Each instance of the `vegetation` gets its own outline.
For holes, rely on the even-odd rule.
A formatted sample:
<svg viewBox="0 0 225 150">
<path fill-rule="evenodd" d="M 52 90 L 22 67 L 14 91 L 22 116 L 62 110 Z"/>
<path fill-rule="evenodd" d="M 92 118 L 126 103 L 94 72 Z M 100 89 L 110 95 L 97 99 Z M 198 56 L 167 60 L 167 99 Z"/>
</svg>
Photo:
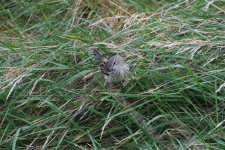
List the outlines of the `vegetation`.
<svg viewBox="0 0 225 150">
<path fill-rule="evenodd" d="M 0 149 L 129 149 L 133 150 L 156 149 L 216 149 L 220 150 L 225 148 L 225 31 L 225 3 L 221 0 L 210 1 L 206 0 L 181 0 L 177 1 L 137 0 L 43 0 L 36 1 L 28 0 L 3 0 L 0 5 Z M 103 85 L 104 81 L 96 60 L 91 51 L 92 47 L 97 47 L 109 56 L 118 53 L 125 57 L 131 69 L 127 83 L 124 90 L 115 92 L 108 90 Z M 124 106 L 123 100 L 129 104 Z"/>
</svg>

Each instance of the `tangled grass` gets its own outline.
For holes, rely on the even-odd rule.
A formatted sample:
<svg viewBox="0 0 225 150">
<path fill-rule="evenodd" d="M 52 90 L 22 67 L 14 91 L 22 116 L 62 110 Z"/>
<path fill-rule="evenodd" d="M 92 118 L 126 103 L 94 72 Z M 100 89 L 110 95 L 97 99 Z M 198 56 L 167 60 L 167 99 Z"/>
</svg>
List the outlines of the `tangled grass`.
<svg viewBox="0 0 225 150">
<path fill-rule="evenodd" d="M 171 1 L 139 0 L 97 0 L 57 1 L 43 0 L 37 1 L 21 0 L 8 1 L 4 0 L 0 5 L 0 109 L 0 149 L 7 149 L 157 149 L 225 149 L 225 128 L 224 124 L 225 94 L 225 5 L 224 1 L 190 0 Z M 91 52 L 91 47 L 97 47 L 110 56 L 117 53 L 125 57 L 131 68 L 125 91 L 111 92 L 104 88 L 102 75 L 99 71 L 98 65 Z M 126 99 L 127 105 L 124 105 L 120 99 Z M 98 90 L 104 91 L 99 93 Z"/>
</svg>

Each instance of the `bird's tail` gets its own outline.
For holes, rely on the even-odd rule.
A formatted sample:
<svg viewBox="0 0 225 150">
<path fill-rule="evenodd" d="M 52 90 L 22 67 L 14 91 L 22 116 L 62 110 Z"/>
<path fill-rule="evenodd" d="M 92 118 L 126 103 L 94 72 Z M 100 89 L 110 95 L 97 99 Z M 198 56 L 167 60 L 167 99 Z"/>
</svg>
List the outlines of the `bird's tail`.
<svg viewBox="0 0 225 150">
<path fill-rule="evenodd" d="M 101 58 L 104 57 L 105 57 L 103 53 L 101 53 L 98 49 L 94 48 L 96 49 L 93 49 L 93 53 L 97 56 Z"/>
<path fill-rule="evenodd" d="M 101 61 L 104 62 L 108 61 L 108 60 L 105 55 L 106 54 L 104 54 L 97 49 L 93 49 L 93 51 L 94 55 L 95 55 L 100 58 Z"/>
</svg>

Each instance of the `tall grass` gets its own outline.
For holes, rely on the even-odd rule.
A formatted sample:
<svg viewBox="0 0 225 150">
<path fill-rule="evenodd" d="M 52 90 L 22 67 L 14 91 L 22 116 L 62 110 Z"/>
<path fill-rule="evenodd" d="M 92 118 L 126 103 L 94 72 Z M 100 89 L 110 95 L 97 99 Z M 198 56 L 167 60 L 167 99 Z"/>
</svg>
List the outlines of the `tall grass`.
<svg viewBox="0 0 225 150">
<path fill-rule="evenodd" d="M 225 128 L 224 123 L 225 107 L 225 9 L 225 3 L 221 1 L 206 1 L 200 0 L 186 1 L 124 0 L 96 0 L 58 1 L 42 0 L 38 1 L 20 0 L 9 1 L 3 0 L 0 5 L 0 119 L 0 149 L 152 149 L 216 149 L 220 150 L 225 148 Z M 130 66 L 131 70 L 125 89 L 119 92 L 111 91 L 105 88 L 102 75 L 99 71 L 98 64 L 91 52 L 92 47 L 97 47 L 109 56 L 118 53 L 126 59 Z M 124 106 L 123 100 L 127 100 Z"/>
</svg>

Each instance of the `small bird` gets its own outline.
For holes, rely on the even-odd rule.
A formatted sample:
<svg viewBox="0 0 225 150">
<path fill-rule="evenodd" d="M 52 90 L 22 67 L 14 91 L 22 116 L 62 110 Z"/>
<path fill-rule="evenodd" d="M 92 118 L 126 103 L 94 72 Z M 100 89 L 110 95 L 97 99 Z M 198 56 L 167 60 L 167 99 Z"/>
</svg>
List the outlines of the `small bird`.
<svg viewBox="0 0 225 150">
<path fill-rule="evenodd" d="M 100 63 L 100 68 L 102 72 L 104 75 L 105 81 L 105 85 L 106 87 L 110 87 L 113 83 L 120 83 L 126 79 L 128 75 L 129 71 L 129 67 L 128 65 L 123 58 L 119 55 L 115 55 L 108 59 L 107 58 L 105 55 L 98 50 L 97 49 L 93 49 L 93 53 L 99 58 L 101 62 Z"/>
</svg>

